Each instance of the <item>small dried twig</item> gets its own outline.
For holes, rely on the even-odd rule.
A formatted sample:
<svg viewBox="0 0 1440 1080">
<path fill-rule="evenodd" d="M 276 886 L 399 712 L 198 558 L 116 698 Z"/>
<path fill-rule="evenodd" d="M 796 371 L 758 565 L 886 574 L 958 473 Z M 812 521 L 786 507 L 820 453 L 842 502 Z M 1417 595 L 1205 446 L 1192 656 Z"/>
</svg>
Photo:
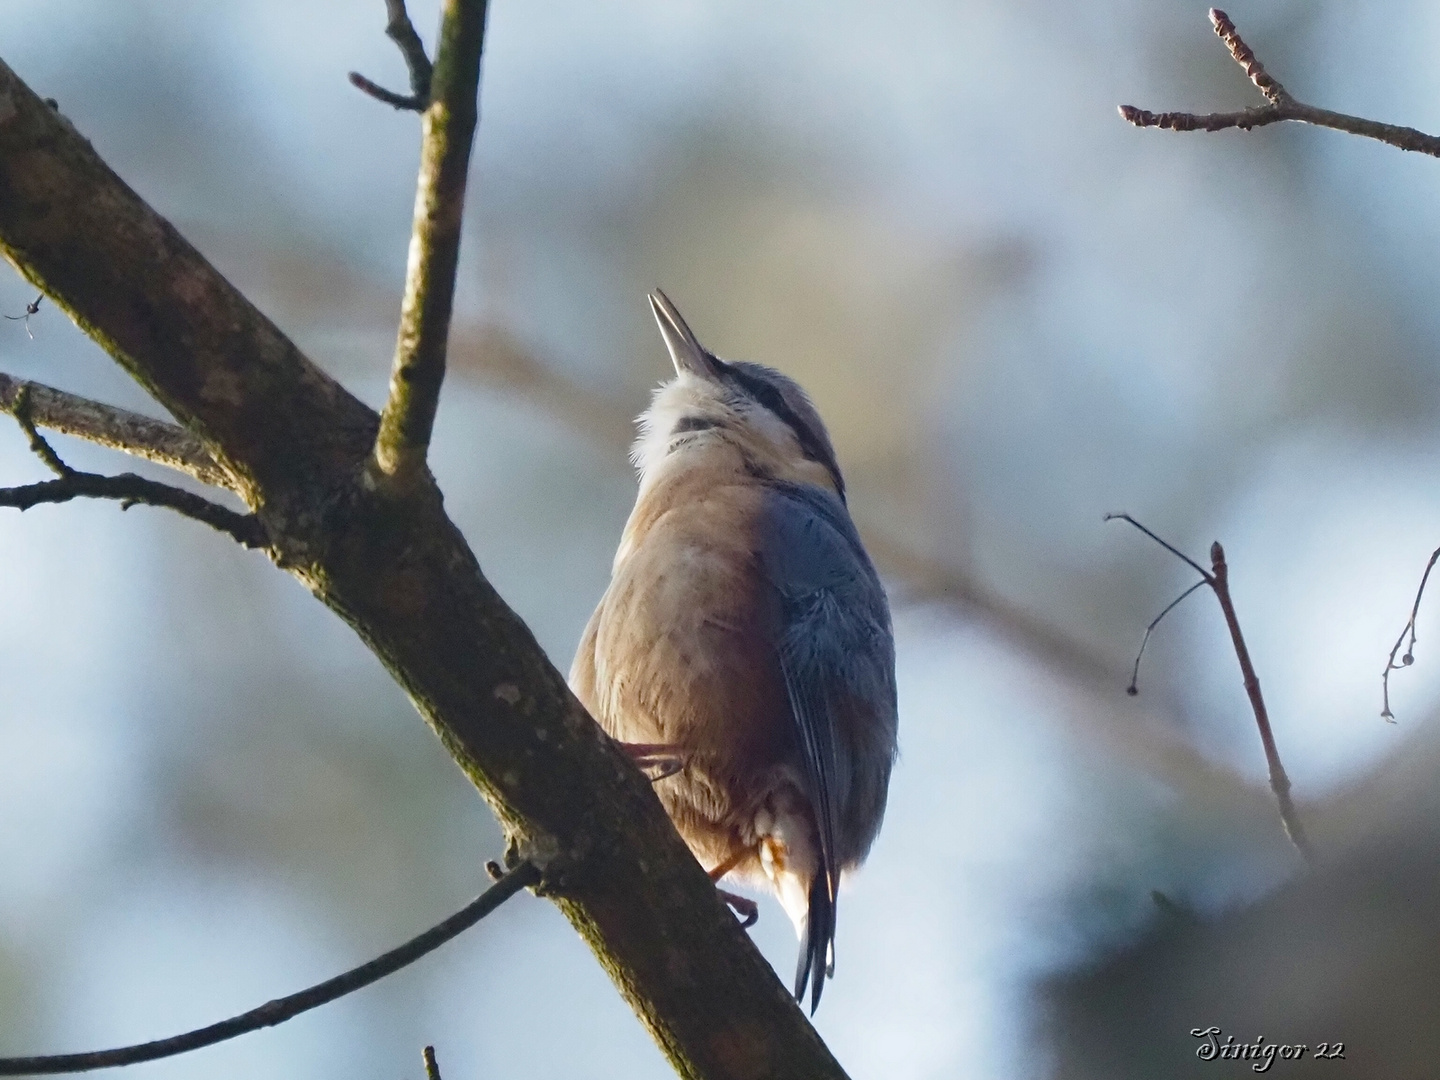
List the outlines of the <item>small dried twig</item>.
<svg viewBox="0 0 1440 1080">
<path fill-rule="evenodd" d="M 73 472 L 58 456 L 46 440 L 39 434 L 32 420 L 30 390 L 28 386 L 23 386 L 18 391 L 11 406 L 12 415 L 27 437 L 30 450 L 34 453 L 58 476 L 62 478 L 70 476 Z"/>
<path fill-rule="evenodd" d="M 29 325 L 29 317 L 38 314 L 40 304 L 44 297 L 43 292 L 32 302 L 26 305 L 23 315 L 15 316 L 5 314 L 4 318 L 11 321 L 23 321 L 24 327 L 28 336 L 33 340 L 34 336 Z"/>
<path fill-rule="evenodd" d="M 1217 35 L 1224 41 L 1232 56 L 1267 100 L 1268 104 L 1226 113 L 1152 112 L 1127 105 L 1119 106 L 1120 116 L 1137 127 L 1154 127 L 1182 131 L 1215 131 L 1233 128 L 1248 130 L 1279 122 L 1296 121 L 1375 139 L 1400 149 L 1440 157 L 1440 138 L 1408 127 L 1387 124 L 1315 107 L 1296 100 L 1264 67 L 1242 38 L 1225 12 L 1212 7 L 1209 15 Z"/>
<path fill-rule="evenodd" d="M 241 514 L 189 492 L 130 473 L 108 476 L 72 470 L 66 476 L 49 481 L 0 489 L 0 506 L 26 510 L 38 504 L 57 504 L 84 497 L 119 501 L 123 510 L 138 504 L 168 508 L 227 534 L 243 546 L 249 548 L 269 547 L 269 540 L 255 515 Z"/>
<path fill-rule="evenodd" d="M 422 1055 L 427 1080 L 442 1080 L 435 1054 L 434 1047 L 428 1045 L 423 1048 Z"/>
<path fill-rule="evenodd" d="M 424 114 L 422 149 L 404 296 L 388 394 L 373 449 L 371 474 L 380 486 L 402 491 L 423 473 L 445 368 L 470 154 L 478 116 L 479 71 L 486 22 L 487 0 L 445 0 L 430 104 Z"/>
<path fill-rule="evenodd" d="M 1220 604 L 1241 670 L 1243 682 L 1253 710 L 1267 762 L 1270 786 L 1276 798 L 1283 827 L 1288 837 L 1307 862 L 1313 864 L 1313 853 L 1290 796 L 1291 784 L 1280 758 L 1257 676 L 1240 627 L 1228 584 L 1228 568 L 1223 549 L 1218 540 L 1211 547 L 1211 566 L 1208 570 L 1154 533 L 1127 513 L 1105 515 L 1105 520 L 1122 520 L 1130 524 L 1200 573 L 1203 580 L 1162 611 L 1161 617 L 1201 583 L 1210 586 Z"/>
<path fill-rule="evenodd" d="M 1184 591 L 1157 615 L 1146 628 L 1132 668 L 1132 679 L 1126 689 L 1127 695 L 1134 696 L 1138 695 L 1138 675 L 1142 659 L 1151 634 L 1165 616 L 1198 589 L 1209 582 L 1203 577 Z"/>
<path fill-rule="evenodd" d="M 1382 677 L 1382 690 L 1383 704 L 1381 716 L 1391 723 L 1396 722 L 1389 701 L 1389 678 L 1391 672 L 1412 665 L 1414 661 L 1414 649 L 1416 641 L 1416 623 L 1420 606 L 1429 577 L 1440 558 L 1440 549 L 1436 549 L 1430 557 L 1421 579 L 1408 621 L 1390 651 Z M 1397 665 L 1396 657 L 1403 645 L 1405 652 Z"/>
<path fill-rule="evenodd" d="M 386 33 L 400 49 L 409 70 L 412 94 L 402 95 L 384 88 L 357 72 L 351 71 L 348 77 L 352 85 L 369 95 L 397 109 L 424 113 L 430 101 L 433 68 L 421 40 L 410 19 L 403 0 L 386 0 L 388 18 Z"/>
<path fill-rule="evenodd" d="M 36 428 L 31 416 L 30 388 L 22 385 L 9 403 L 9 410 L 29 441 L 29 447 L 57 476 L 56 480 L 0 489 L 0 506 L 25 510 L 42 503 L 57 504 L 84 497 L 118 500 L 123 510 L 137 504 L 166 507 L 229 535 L 246 548 L 268 547 L 269 538 L 256 515 L 238 513 L 191 492 L 130 473 L 108 476 L 74 470 L 63 461 Z"/>
<path fill-rule="evenodd" d="M 146 1043 L 94 1052 L 0 1059 L 0 1076 L 33 1075 L 79 1072 L 156 1060 L 209 1046 L 266 1027 L 273 1026 L 360 989 L 412 963 L 462 933 L 522 889 L 539 883 L 542 873 L 530 862 L 522 862 L 460 911 L 402 945 L 362 965 L 302 991 L 269 1002 L 247 1012 L 194 1031 Z"/>
</svg>

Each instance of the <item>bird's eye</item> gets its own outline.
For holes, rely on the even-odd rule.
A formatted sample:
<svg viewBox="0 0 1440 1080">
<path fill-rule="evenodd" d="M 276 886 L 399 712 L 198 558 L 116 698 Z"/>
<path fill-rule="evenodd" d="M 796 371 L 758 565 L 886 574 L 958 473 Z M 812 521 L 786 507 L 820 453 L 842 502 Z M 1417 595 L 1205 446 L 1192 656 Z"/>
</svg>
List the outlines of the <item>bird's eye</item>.
<svg viewBox="0 0 1440 1080">
<path fill-rule="evenodd" d="M 830 473 L 841 501 L 845 501 L 844 483 L 833 455 L 827 448 L 822 438 L 800 418 L 779 389 L 766 380 L 735 365 L 729 365 L 724 372 L 724 377 L 756 405 L 770 412 L 789 427 L 805 457 L 821 465 Z"/>
<path fill-rule="evenodd" d="M 708 430 L 718 426 L 717 421 L 703 417 L 693 416 L 687 416 L 678 421 L 672 430 L 672 434 L 678 434 Z"/>
</svg>

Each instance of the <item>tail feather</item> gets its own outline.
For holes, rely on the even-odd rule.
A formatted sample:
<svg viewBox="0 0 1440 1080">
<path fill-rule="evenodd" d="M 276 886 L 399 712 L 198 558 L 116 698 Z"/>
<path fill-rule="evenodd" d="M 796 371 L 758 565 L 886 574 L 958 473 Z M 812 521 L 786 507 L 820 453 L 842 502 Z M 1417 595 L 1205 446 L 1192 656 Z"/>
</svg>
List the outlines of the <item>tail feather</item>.
<svg viewBox="0 0 1440 1080">
<path fill-rule="evenodd" d="M 810 886 L 808 915 L 805 922 L 798 959 L 794 996 L 803 1007 L 808 983 L 810 991 L 810 1012 L 813 1017 L 818 1005 L 826 978 L 832 976 L 834 971 L 834 944 L 836 901 L 831 881 L 824 872 L 816 874 Z"/>
</svg>

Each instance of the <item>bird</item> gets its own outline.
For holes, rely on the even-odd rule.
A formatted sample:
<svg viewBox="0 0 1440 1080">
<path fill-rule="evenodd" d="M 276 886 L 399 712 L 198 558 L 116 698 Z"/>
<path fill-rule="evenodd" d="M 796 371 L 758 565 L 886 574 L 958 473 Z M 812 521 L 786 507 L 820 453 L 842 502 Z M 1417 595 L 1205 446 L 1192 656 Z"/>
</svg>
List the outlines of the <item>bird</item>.
<svg viewBox="0 0 1440 1080">
<path fill-rule="evenodd" d="M 676 375 L 656 388 L 630 455 L 639 475 L 637 500 L 622 533 L 607 587 L 584 631 L 570 674 L 572 689 L 605 731 L 641 765 L 666 765 L 654 788 L 679 833 L 718 886 L 723 877 L 775 894 L 800 940 L 793 996 L 815 1014 L 826 979 L 833 976 L 837 894 L 841 875 L 863 863 L 880 829 L 897 749 L 898 718 L 893 631 L 886 593 L 847 509 L 845 484 L 828 432 L 809 398 L 795 381 L 766 365 L 721 359 L 701 345 L 673 303 L 657 288 L 648 297 Z M 753 902 L 720 890 L 750 925 L 758 911 Z"/>
</svg>

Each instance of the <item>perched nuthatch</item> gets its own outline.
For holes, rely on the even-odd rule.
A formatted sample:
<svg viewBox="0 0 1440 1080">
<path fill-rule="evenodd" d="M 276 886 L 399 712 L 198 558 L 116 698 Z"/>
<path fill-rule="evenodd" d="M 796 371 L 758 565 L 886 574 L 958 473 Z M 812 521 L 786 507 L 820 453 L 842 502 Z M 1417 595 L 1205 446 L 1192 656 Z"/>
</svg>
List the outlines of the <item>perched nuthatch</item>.
<svg viewBox="0 0 1440 1080">
<path fill-rule="evenodd" d="M 657 784 L 657 792 L 679 832 L 715 881 L 728 875 L 775 891 L 801 941 L 794 995 L 817 1008 L 825 977 L 833 974 L 836 897 L 840 874 L 862 862 L 880 828 L 898 739 L 894 649 L 887 599 L 845 506 L 845 487 L 826 428 L 800 386 L 779 372 L 757 364 L 722 361 L 700 345 L 672 303 L 658 289 L 649 298 L 677 375 L 656 391 L 631 455 L 640 473 L 639 492 L 615 557 L 610 585 L 586 628 L 571 674 L 572 688 L 608 733 L 642 759 L 670 753 L 685 767 Z"/>
</svg>

